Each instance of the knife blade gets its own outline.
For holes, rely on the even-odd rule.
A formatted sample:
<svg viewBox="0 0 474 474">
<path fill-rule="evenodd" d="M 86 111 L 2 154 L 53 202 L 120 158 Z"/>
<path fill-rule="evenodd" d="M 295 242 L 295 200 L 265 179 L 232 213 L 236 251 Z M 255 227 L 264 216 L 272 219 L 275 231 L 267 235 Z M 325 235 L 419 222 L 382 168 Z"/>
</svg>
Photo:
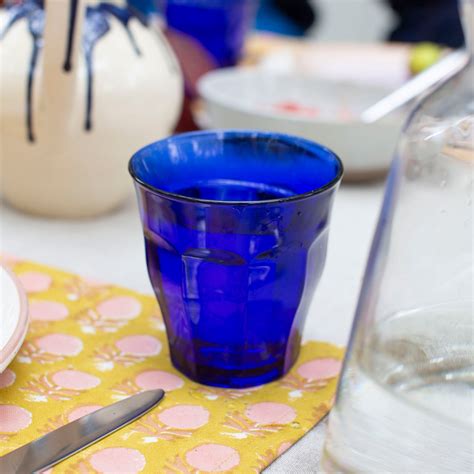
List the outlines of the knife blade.
<svg viewBox="0 0 474 474">
<path fill-rule="evenodd" d="M 144 391 L 84 416 L 57 429 L 5 455 L 0 458 L 0 474 L 12 474 L 19 473 L 23 474 L 39 472 L 49 468 L 79 451 L 107 436 L 140 417 L 157 405 L 164 396 L 164 391 L 160 389 Z"/>
</svg>

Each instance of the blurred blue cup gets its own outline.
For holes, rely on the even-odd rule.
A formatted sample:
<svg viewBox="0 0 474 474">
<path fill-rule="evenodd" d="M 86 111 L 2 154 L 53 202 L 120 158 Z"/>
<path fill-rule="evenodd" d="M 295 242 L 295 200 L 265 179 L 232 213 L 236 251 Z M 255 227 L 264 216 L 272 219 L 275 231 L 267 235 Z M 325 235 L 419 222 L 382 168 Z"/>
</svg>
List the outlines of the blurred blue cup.
<svg viewBox="0 0 474 474">
<path fill-rule="evenodd" d="M 164 14 L 168 27 L 190 36 L 197 40 L 214 58 L 218 66 L 223 67 L 235 65 L 238 61 L 242 53 L 246 35 L 254 20 L 257 4 L 256 0 L 159 0 L 159 8 Z"/>
</svg>

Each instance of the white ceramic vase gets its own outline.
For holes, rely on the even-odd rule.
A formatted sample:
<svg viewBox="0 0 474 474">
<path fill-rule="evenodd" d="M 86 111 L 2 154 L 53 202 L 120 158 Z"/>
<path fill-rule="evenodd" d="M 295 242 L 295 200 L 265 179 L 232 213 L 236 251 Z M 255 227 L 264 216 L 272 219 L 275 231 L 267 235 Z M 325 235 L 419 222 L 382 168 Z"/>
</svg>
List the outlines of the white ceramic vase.
<svg viewBox="0 0 474 474">
<path fill-rule="evenodd" d="M 0 138 L 2 193 L 12 205 L 30 213 L 61 217 L 80 217 L 96 215 L 115 208 L 126 198 L 131 188 L 126 166 L 129 158 L 138 148 L 171 132 L 180 112 L 182 100 L 182 76 L 174 56 L 165 39 L 157 29 L 145 26 L 125 7 L 115 2 L 99 3 L 82 0 L 45 0 L 44 11 L 35 1 L 27 0 L 25 4 L 0 12 Z"/>
</svg>

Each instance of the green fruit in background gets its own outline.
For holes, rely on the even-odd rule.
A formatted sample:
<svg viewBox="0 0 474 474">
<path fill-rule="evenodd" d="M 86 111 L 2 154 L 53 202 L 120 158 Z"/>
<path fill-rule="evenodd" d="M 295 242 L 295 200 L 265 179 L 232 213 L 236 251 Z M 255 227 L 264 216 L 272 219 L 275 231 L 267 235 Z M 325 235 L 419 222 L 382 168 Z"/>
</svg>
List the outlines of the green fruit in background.
<svg viewBox="0 0 474 474">
<path fill-rule="evenodd" d="M 434 43 L 425 42 L 414 46 L 411 52 L 409 64 L 410 70 L 413 74 L 417 74 L 421 72 L 425 69 L 429 67 L 439 60 L 442 53 L 442 48 Z"/>
</svg>

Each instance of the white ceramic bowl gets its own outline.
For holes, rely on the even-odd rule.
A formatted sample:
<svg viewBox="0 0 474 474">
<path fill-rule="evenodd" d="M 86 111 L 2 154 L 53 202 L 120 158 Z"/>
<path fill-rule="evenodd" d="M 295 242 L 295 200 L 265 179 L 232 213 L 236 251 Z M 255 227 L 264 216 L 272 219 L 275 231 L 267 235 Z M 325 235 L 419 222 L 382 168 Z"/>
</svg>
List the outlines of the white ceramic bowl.
<svg viewBox="0 0 474 474">
<path fill-rule="evenodd" d="M 13 359 L 23 343 L 28 327 L 29 320 L 28 317 L 27 300 L 25 292 L 21 285 L 13 274 L 5 267 L 0 264 L 0 375 Z"/>
<path fill-rule="evenodd" d="M 337 153 L 344 163 L 346 179 L 355 180 L 366 179 L 381 175 L 388 169 L 404 118 L 404 113 L 394 114 L 374 124 L 363 124 L 359 118 L 361 112 L 391 91 L 393 87 L 362 84 L 358 81 L 350 82 L 340 82 L 301 75 L 284 74 L 267 71 L 260 68 L 235 68 L 213 71 L 205 75 L 198 83 L 198 89 L 205 106 L 198 114 L 198 121 L 210 128 L 239 128 L 267 130 L 299 135 L 323 144 Z"/>
</svg>

